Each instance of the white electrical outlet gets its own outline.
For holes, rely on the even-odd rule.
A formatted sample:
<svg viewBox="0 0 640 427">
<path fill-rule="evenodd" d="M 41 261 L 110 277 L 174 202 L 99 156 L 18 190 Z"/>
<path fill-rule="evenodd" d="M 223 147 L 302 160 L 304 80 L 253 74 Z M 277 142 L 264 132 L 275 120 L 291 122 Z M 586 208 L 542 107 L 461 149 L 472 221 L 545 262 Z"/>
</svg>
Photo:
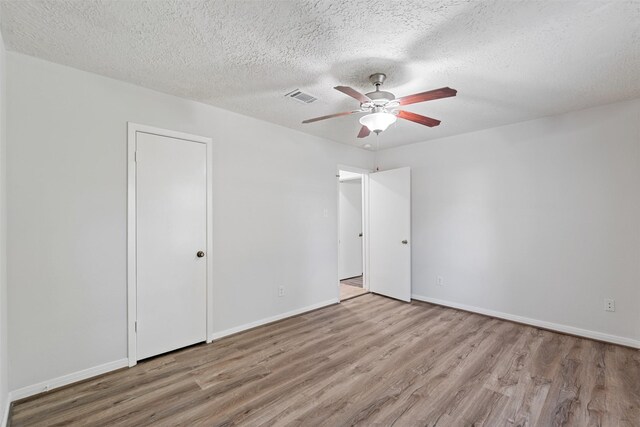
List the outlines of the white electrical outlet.
<svg viewBox="0 0 640 427">
<path fill-rule="evenodd" d="M 284 286 L 279 286 L 278 289 L 278 295 L 279 297 L 283 297 L 285 294 L 285 290 Z"/>
<path fill-rule="evenodd" d="M 437 276 L 437 278 L 436 282 L 438 286 L 443 286 L 444 284 L 444 280 L 442 276 Z"/>
<path fill-rule="evenodd" d="M 605 299 L 604 302 L 604 310 L 607 311 L 611 312 L 615 312 L 615 300 L 613 299 Z"/>
</svg>

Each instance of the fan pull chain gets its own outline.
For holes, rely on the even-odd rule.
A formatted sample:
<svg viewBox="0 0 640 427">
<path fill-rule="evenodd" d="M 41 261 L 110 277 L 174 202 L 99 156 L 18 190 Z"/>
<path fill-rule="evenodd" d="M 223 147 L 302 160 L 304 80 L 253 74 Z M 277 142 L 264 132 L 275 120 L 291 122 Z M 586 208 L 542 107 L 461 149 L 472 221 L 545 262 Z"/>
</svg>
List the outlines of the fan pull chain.
<svg viewBox="0 0 640 427">
<path fill-rule="evenodd" d="M 375 170 L 378 171 L 379 171 L 379 167 L 377 163 L 378 159 L 379 143 L 379 137 L 380 133 L 376 133 L 376 148 L 374 156 L 374 160 Z"/>
</svg>

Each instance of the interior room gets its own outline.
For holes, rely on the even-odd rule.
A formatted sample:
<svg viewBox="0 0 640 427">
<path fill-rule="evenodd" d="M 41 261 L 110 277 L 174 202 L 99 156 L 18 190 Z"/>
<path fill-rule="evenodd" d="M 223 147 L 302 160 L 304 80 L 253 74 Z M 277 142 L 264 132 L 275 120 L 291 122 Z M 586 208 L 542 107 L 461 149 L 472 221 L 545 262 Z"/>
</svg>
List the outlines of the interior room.
<svg viewBox="0 0 640 427">
<path fill-rule="evenodd" d="M 0 426 L 293 425 L 316 426 L 640 426 L 640 0 L 439 0 L 398 2 L 177 0 L 0 0 Z"/>
</svg>

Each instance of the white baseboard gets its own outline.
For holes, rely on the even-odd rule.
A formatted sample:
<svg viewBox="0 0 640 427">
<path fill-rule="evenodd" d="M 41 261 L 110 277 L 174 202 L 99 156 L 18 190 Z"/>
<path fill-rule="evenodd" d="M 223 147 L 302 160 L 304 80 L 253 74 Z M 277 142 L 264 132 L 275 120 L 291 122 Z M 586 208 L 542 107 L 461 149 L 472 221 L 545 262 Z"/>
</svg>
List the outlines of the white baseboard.
<svg viewBox="0 0 640 427">
<path fill-rule="evenodd" d="M 209 342 L 215 340 L 260 326 L 290 317 L 338 303 L 341 301 L 337 298 L 326 301 L 301 308 L 263 319 L 218 332 L 214 332 L 209 338 Z"/>
<path fill-rule="evenodd" d="M 21 388 L 10 392 L 7 399 L 4 417 L 1 427 L 5 427 L 7 423 L 9 409 L 11 402 L 25 398 L 60 387 L 76 382 L 100 375 L 111 371 L 129 366 L 128 358 L 125 358 L 115 361 L 69 374 L 46 381 Z M 210 341 L 270 323 L 307 312 L 334 304 L 339 303 L 339 299 L 335 298 L 330 300 L 315 304 L 243 325 L 222 331 L 214 333 L 209 337 Z"/>
<path fill-rule="evenodd" d="M 480 314 L 546 329 L 559 332 L 582 337 L 626 346 L 640 349 L 640 341 L 628 338 L 603 333 L 579 328 L 556 323 L 539 320 L 501 312 L 438 299 L 414 294 L 412 294 L 412 299 Z"/>
<path fill-rule="evenodd" d="M 11 402 L 10 396 L 7 396 L 6 402 L 4 406 L 4 411 L 2 417 L 1 424 L 0 422 L 0 427 L 6 427 L 8 424 L 8 419 L 10 410 Z"/>
<path fill-rule="evenodd" d="M 9 394 L 9 401 L 12 402 L 60 387 L 66 385 L 96 376 L 118 369 L 128 366 L 128 359 L 124 358 L 119 360 L 107 363 L 80 371 L 69 374 L 12 391 Z"/>
</svg>

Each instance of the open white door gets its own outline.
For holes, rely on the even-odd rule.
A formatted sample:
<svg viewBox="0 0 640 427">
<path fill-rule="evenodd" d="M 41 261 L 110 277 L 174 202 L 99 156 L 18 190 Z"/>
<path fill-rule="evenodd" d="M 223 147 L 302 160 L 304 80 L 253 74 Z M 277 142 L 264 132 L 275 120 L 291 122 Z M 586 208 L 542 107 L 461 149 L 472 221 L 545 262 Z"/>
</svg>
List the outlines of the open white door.
<svg viewBox="0 0 640 427">
<path fill-rule="evenodd" d="M 369 212 L 370 282 L 370 291 L 376 293 L 409 302 L 411 298 L 411 248 L 410 244 L 411 222 L 410 167 L 373 173 L 369 175 Z"/>
</svg>

